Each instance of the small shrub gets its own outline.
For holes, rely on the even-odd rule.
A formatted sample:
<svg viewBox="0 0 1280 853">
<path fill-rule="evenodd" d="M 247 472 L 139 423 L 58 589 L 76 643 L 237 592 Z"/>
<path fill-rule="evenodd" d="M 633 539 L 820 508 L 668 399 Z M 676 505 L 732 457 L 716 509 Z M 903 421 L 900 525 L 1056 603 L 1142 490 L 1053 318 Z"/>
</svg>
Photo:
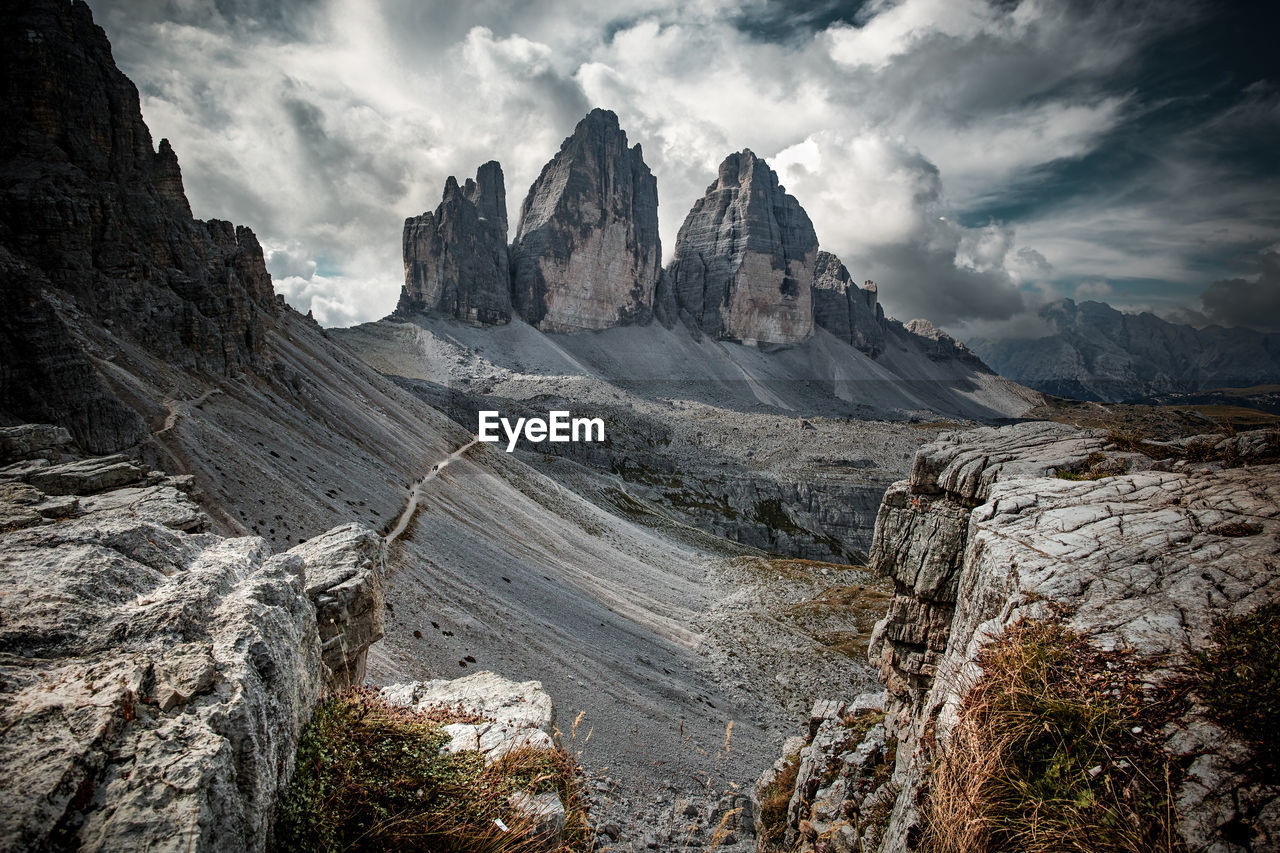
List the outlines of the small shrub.
<svg viewBox="0 0 1280 853">
<path fill-rule="evenodd" d="M 1196 691 L 1216 721 L 1254 749 L 1259 780 L 1264 784 L 1274 785 L 1280 782 L 1280 740 L 1275 735 L 1280 729 L 1280 623 L 1280 603 L 1272 603 L 1243 616 L 1222 620 L 1213 630 L 1211 648 L 1195 656 L 1191 668 Z"/>
<path fill-rule="evenodd" d="M 1122 653 L 1103 653 L 1057 622 L 1023 622 L 1014 626 L 979 654 L 983 675 L 966 697 L 957 726 L 929 769 L 924 807 L 924 849 L 938 853 L 1001 851 L 1104 853 L 1114 851 L 1179 851 L 1172 801 L 1174 764 L 1160 749 L 1157 731 L 1173 713 L 1174 699 L 1155 701 L 1135 686 L 1143 665 Z"/>
<path fill-rule="evenodd" d="M 276 816 L 275 851 L 456 851 L 462 853 L 539 850 L 541 841 L 517 818 L 507 800 L 516 791 L 557 792 L 566 808 L 566 850 L 586 850 L 588 833 L 573 760 L 561 750 L 515 750 L 487 767 L 478 752 L 439 753 L 448 739 L 441 727 L 448 722 L 475 722 L 478 718 L 447 711 L 424 713 L 389 705 L 371 690 L 357 689 L 332 697 L 321 704 L 300 738 L 295 773 Z M 505 832 L 495 821 L 501 820 L 509 828 Z"/>
</svg>

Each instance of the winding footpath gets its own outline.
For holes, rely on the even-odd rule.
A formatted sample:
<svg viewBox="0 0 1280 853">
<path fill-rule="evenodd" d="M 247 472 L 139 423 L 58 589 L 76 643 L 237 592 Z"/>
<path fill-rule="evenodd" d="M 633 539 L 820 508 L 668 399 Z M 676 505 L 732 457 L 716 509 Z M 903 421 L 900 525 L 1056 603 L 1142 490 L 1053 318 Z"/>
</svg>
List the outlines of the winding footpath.
<svg viewBox="0 0 1280 853">
<path fill-rule="evenodd" d="M 470 441 L 433 466 L 426 476 L 414 484 L 405 507 L 391 531 L 383 539 L 388 546 L 395 541 L 405 530 L 415 514 L 426 485 L 437 477 L 440 472 L 451 463 L 461 458 L 467 450 L 479 442 L 479 437 L 474 437 Z"/>
</svg>

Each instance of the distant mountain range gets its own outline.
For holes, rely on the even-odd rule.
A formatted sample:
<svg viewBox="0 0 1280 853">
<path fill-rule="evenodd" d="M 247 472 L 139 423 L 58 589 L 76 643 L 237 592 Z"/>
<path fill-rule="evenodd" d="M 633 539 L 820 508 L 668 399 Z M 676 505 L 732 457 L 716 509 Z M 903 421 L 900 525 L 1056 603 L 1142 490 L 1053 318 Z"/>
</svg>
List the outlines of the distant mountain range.
<svg viewBox="0 0 1280 853">
<path fill-rule="evenodd" d="M 1201 329 L 1165 321 L 1150 313 L 1128 314 L 1101 302 L 1065 299 L 1045 305 L 1038 314 L 1054 332 L 1038 338 L 973 339 L 966 342 L 989 366 L 1007 378 L 1046 393 L 1085 400 L 1116 401 L 1226 387 L 1244 387 L 1280 381 L 1280 334 L 1214 326 Z"/>
</svg>

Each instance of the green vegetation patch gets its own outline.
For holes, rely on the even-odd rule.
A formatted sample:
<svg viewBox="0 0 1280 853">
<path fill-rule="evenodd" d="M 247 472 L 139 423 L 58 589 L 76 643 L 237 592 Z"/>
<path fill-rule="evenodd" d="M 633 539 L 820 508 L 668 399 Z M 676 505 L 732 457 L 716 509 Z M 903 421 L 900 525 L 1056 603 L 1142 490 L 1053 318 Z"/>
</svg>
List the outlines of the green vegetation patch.
<svg viewBox="0 0 1280 853">
<path fill-rule="evenodd" d="M 1216 625 L 1212 634 L 1213 645 L 1206 651 L 1195 655 L 1191 667 L 1195 690 L 1216 721 L 1253 748 L 1260 782 L 1270 785 L 1280 783 L 1280 738 L 1275 737 L 1280 726 L 1280 603 L 1271 603 L 1243 616 L 1225 619 Z"/>
<path fill-rule="evenodd" d="M 1181 693 L 1172 690 L 1145 692 L 1139 686 L 1149 665 L 1126 652 L 1103 652 L 1058 622 L 1020 622 L 981 652 L 978 659 L 983 675 L 966 696 L 950 740 L 939 748 L 927 777 L 923 849 L 937 853 L 1001 851 L 1104 853 L 1113 851 L 1180 851 L 1172 804 L 1178 766 L 1160 748 L 1159 730 L 1181 707 Z"/>
<path fill-rule="evenodd" d="M 455 851 L 459 853 L 542 850 L 544 842 L 511 808 L 508 797 L 517 792 L 557 792 L 566 808 L 565 850 L 587 850 L 589 834 L 572 758 L 562 750 L 517 749 L 487 766 L 479 752 L 440 753 L 449 739 L 441 729 L 450 722 L 477 722 L 480 718 L 446 710 L 423 713 L 387 704 L 373 690 L 357 689 L 334 696 L 322 703 L 300 738 L 295 773 L 276 816 L 275 851 Z"/>
</svg>

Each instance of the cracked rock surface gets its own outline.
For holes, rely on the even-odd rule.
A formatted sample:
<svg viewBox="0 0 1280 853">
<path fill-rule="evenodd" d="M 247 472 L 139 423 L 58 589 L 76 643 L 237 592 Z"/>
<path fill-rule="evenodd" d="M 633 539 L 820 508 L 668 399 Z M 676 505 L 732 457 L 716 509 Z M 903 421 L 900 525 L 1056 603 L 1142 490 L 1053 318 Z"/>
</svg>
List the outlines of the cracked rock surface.
<svg viewBox="0 0 1280 853">
<path fill-rule="evenodd" d="M 1266 464 L 1235 468 L 1155 460 L 1110 448 L 1105 434 L 1042 422 L 945 434 L 918 452 L 910 479 L 891 486 L 879 515 L 871 555 L 872 567 L 895 581 L 895 595 L 870 647 L 889 692 L 887 728 L 901 743 L 894 781 L 901 787 L 882 850 L 905 850 L 909 832 L 919 819 L 915 799 L 926 773 L 917 748 L 930 725 L 944 743 L 965 695 L 959 687 L 981 676 L 973 662 L 981 647 L 1021 618 L 1047 618 L 1053 609 L 1066 613 L 1069 626 L 1103 649 L 1127 649 L 1162 661 L 1146 677 L 1157 686 L 1193 651 L 1206 648 L 1216 619 L 1243 615 L 1280 597 L 1280 465 Z M 1240 822 L 1254 827 L 1254 843 L 1276 843 L 1276 793 L 1247 780 L 1248 751 L 1195 707 L 1166 730 L 1166 751 L 1184 758 L 1189 768 L 1176 796 L 1181 832 L 1190 850 L 1242 851 L 1230 829 Z M 1079 471 L 1086 463 L 1114 474 L 1091 479 L 1063 479 L 1054 474 Z M 1246 449 L 1258 442 L 1245 438 L 1236 442 Z"/>
<path fill-rule="evenodd" d="M 278 794 L 292 773 L 296 738 L 323 691 L 350 683 L 347 674 L 362 666 L 367 645 L 381 636 L 381 539 L 371 531 L 348 524 L 278 556 L 259 537 L 226 538 L 207 532 L 212 522 L 182 489 L 190 487 L 190 477 L 165 477 L 130 460 L 110 457 L 59 463 L 63 470 L 129 472 L 130 482 L 88 495 L 51 497 L 37 487 L 50 464 L 10 465 L 0 473 L 0 596 L 0 763 L 22 771 L 0 776 L 0 846 L 10 849 L 262 850 L 266 845 Z M 56 480 L 96 490 L 102 482 L 90 476 Z M 69 451 L 63 441 L 23 452 Z M 331 617 L 317 630 L 316 610 Z"/>
</svg>

